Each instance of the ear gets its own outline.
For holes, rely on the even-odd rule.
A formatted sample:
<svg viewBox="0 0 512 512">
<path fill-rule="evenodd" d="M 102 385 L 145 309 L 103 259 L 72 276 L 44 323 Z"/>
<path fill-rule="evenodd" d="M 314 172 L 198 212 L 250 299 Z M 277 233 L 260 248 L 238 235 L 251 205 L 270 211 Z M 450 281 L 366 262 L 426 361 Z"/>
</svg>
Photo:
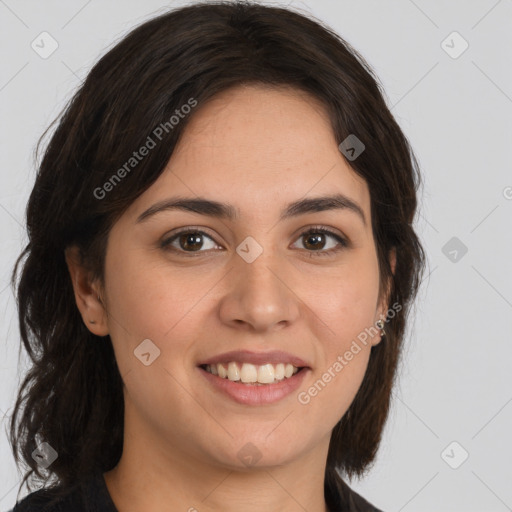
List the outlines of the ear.
<svg viewBox="0 0 512 512">
<path fill-rule="evenodd" d="M 84 322 L 87 328 L 94 334 L 98 336 L 105 336 L 109 334 L 107 313 L 100 296 L 100 287 L 95 283 L 90 281 L 90 274 L 82 264 L 78 247 L 74 246 L 65 249 L 65 257 L 74 290 L 75 300 Z"/>
<path fill-rule="evenodd" d="M 389 278 L 384 292 L 382 294 L 377 310 L 377 317 L 375 321 L 376 323 L 381 318 L 384 322 L 384 329 L 389 308 L 389 304 L 391 292 L 391 278 Z M 392 248 L 388 254 L 388 259 L 393 275 L 395 274 L 396 264 L 396 249 Z M 382 340 L 382 336 L 381 335 L 375 336 L 372 345 L 376 345 Z"/>
</svg>

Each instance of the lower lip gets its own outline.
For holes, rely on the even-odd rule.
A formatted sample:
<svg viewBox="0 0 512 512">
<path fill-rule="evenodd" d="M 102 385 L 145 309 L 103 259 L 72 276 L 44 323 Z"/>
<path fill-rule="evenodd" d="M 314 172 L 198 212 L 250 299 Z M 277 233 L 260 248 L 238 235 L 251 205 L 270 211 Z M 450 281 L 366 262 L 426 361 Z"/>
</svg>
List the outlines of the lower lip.
<svg viewBox="0 0 512 512">
<path fill-rule="evenodd" d="M 208 372 L 201 367 L 197 367 L 207 380 L 216 388 L 231 398 L 238 403 L 248 405 L 263 405 L 277 402 L 294 392 L 301 384 L 309 368 L 304 368 L 289 378 L 286 378 L 279 382 L 271 384 L 259 385 L 244 384 L 239 381 L 237 382 L 230 381 L 229 379 L 216 376 Z"/>
</svg>

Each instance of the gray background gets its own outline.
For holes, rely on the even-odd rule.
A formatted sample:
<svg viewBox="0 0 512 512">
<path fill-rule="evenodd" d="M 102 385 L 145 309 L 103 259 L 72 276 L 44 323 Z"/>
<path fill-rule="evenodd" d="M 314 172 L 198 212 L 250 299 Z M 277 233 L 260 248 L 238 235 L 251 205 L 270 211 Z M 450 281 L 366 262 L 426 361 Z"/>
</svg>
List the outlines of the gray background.
<svg viewBox="0 0 512 512">
<path fill-rule="evenodd" d="M 428 254 L 430 275 L 423 284 L 407 344 L 401 376 L 395 389 L 393 407 L 376 463 L 365 479 L 350 484 L 383 511 L 428 512 L 468 511 L 497 512 L 512 510 L 511 461 L 512 390 L 511 381 L 512 275 L 510 264 L 512 201 L 512 176 L 508 151 L 512 140 L 512 0 L 446 1 L 435 0 L 359 1 L 316 0 L 289 3 L 327 22 L 367 58 L 384 84 L 390 106 L 418 156 L 425 181 L 417 227 Z M 60 111 L 98 57 L 131 28 L 159 12 L 186 2 L 136 1 L 46 1 L 0 0 L 0 159 L 1 163 L 0 222 L 1 229 L 0 282 L 1 375 L 0 410 L 3 428 L 0 438 L 0 511 L 13 506 L 20 477 L 6 438 L 7 420 L 27 360 L 23 353 L 18 365 L 19 338 L 15 305 L 9 282 L 12 265 L 27 238 L 23 226 L 24 210 L 35 174 L 33 152 L 38 137 Z M 45 30 L 59 43 L 56 51 L 44 60 L 30 45 Z M 466 51 L 454 59 L 465 43 L 451 32 L 457 31 L 469 45 Z"/>
</svg>

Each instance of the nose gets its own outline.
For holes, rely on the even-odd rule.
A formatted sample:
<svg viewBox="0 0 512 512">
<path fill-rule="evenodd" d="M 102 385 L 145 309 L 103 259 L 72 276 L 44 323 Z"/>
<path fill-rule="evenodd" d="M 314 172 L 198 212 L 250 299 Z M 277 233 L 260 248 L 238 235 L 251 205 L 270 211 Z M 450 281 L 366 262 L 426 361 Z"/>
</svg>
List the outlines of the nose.
<svg viewBox="0 0 512 512">
<path fill-rule="evenodd" d="M 227 283 L 227 290 L 220 303 L 220 315 L 223 323 L 239 329 L 249 330 L 261 333 L 282 328 L 296 321 L 300 314 L 300 300 L 294 292 L 292 278 L 283 265 L 279 265 L 277 258 L 273 256 L 272 251 L 264 251 L 255 261 L 249 263 L 237 255 L 234 258 L 234 266 L 226 277 Z"/>
</svg>

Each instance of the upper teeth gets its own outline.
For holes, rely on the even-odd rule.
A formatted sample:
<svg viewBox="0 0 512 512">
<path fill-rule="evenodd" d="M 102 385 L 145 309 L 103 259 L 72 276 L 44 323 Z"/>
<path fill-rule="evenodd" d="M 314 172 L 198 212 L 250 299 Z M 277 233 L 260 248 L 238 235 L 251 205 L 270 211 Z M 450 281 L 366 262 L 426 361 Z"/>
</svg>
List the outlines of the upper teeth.
<svg viewBox="0 0 512 512">
<path fill-rule="evenodd" d="M 298 372 L 298 368 L 289 363 L 285 364 L 281 363 L 274 365 L 269 363 L 264 365 L 259 366 L 248 363 L 241 364 L 234 362 L 229 362 L 226 369 L 224 365 L 220 363 L 218 364 L 206 365 L 206 371 L 223 378 L 227 378 L 232 381 L 240 381 L 244 383 L 259 383 L 264 384 L 273 383 L 289 377 Z"/>
</svg>

